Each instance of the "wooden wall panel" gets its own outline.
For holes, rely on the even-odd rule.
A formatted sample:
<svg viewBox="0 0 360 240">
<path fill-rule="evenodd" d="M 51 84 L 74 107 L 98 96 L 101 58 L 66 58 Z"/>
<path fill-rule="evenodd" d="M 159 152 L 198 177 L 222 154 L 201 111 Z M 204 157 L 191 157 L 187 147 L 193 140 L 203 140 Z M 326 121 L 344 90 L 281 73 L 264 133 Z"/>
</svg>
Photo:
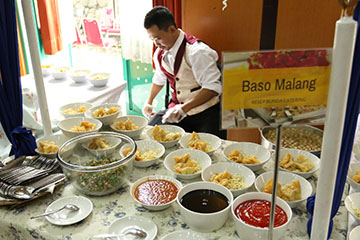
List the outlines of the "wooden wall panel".
<svg viewBox="0 0 360 240">
<path fill-rule="evenodd" d="M 184 31 L 194 35 L 201 39 L 217 51 L 220 57 L 222 51 L 238 51 L 255 50 L 259 49 L 260 34 L 261 28 L 262 0 L 232 0 L 228 1 L 228 7 L 222 12 L 222 0 L 182 0 L 182 27 Z"/>
<path fill-rule="evenodd" d="M 335 22 L 340 18 L 341 9 L 338 1 L 332 0 L 323 0 L 319 1 L 309 0 L 279 0 L 278 7 L 277 26 L 276 31 L 275 48 L 278 49 L 305 48 L 311 48 L 332 47 L 335 29 Z"/>
</svg>

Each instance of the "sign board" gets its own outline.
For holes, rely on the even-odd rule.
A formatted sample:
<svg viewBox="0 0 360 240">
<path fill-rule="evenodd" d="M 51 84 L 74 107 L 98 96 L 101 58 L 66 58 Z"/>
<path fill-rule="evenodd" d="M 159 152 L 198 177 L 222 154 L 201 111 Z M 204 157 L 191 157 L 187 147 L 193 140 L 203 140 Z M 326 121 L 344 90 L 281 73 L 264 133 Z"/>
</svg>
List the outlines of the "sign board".
<svg viewBox="0 0 360 240">
<path fill-rule="evenodd" d="M 274 126 L 280 124 L 320 124 L 324 123 L 328 93 L 331 66 L 331 49 L 299 49 L 295 50 L 264 51 L 250 52 L 229 52 L 223 53 L 223 83 L 222 106 L 222 129 L 235 128 L 255 128 L 269 125 Z"/>
</svg>

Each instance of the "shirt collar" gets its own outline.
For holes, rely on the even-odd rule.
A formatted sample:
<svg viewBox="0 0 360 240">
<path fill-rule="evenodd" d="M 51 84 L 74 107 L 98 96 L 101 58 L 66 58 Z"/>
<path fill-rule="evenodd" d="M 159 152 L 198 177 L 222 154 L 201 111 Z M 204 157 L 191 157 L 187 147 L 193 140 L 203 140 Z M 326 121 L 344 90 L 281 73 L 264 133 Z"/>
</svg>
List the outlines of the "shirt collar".
<svg viewBox="0 0 360 240">
<path fill-rule="evenodd" d="M 168 50 L 168 53 L 174 56 L 175 56 L 184 38 L 184 34 L 182 30 L 180 29 L 179 28 L 180 33 L 176 41 L 173 46 L 173 47 Z"/>
</svg>

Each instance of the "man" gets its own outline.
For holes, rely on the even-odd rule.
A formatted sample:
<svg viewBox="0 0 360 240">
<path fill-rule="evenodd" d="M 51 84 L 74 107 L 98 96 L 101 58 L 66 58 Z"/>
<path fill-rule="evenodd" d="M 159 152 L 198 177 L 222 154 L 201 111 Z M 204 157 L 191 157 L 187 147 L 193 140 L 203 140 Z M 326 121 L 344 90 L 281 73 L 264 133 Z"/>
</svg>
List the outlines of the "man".
<svg viewBox="0 0 360 240">
<path fill-rule="evenodd" d="M 172 14 L 167 8 L 159 6 L 154 8 L 145 15 L 144 25 L 150 37 L 154 42 L 157 48 L 154 54 L 154 61 L 156 70 L 152 80 L 153 81 L 150 93 L 147 101 L 143 109 L 143 114 L 150 118 L 149 125 L 162 124 L 175 124 L 183 128 L 188 132 L 194 131 L 211 133 L 225 139 L 225 131 L 219 131 L 220 111 L 220 106 L 219 102 L 222 89 L 220 80 L 221 74 L 217 67 L 216 63 L 218 56 L 216 52 L 203 42 L 177 28 Z M 172 97 L 168 109 L 155 113 L 152 106 L 153 101 L 167 81 L 170 83 Z"/>
</svg>

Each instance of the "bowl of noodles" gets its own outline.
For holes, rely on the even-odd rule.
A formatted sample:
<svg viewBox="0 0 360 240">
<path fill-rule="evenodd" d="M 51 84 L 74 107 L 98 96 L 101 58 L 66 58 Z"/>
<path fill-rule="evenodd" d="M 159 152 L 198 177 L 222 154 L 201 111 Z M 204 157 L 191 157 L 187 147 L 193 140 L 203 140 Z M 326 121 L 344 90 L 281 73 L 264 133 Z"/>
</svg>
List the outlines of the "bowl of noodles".
<svg viewBox="0 0 360 240">
<path fill-rule="evenodd" d="M 207 133 L 198 133 L 194 132 L 191 134 L 186 134 L 180 139 L 179 143 L 182 148 L 196 149 L 205 152 L 210 155 L 214 153 L 216 150 L 220 148 L 221 144 L 221 139 L 215 135 Z"/>
<path fill-rule="evenodd" d="M 113 103 L 104 103 L 106 104 L 102 104 L 95 106 L 91 107 L 88 111 L 85 112 L 85 117 L 89 118 L 93 118 L 98 120 L 102 122 L 103 125 L 109 125 L 114 122 L 115 119 L 117 118 L 121 111 L 120 110 L 120 105 Z"/>
<path fill-rule="evenodd" d="M 244 166 L 235 163 L 225 162 L 221 162 L 210 165 L 202 170 L 201 177 L 203 181 L 213 182 L 221 185 L 229 189 L 232 193 L 234 197 L 246 192 L 252 187 L 255 181 L 255 174 L 248 168 Z"/>
<path fill-rule="evenodd" d="M 102 124 L 99 120 L 91 118 L 75 117 L 73 118 L 68 118 L 61 120 L 58 124 L 58 126 L 66 137 L 68 138 L 72 138 L 83 134 L 94 132 L 98 132 L 102 126 Z"/>
<path fill-rule="evenodd" d="M 109 137 L 102 137 L 98 136 L 93 138 L 86 142 L 82 143 L 82 146 L 87 150 L 94 155 L 98 157 L 108 156 L 112 154 L 116 149 L 119 144 L 121 143 L 121 139 L 117 138 Z"/>
<path fill-rule="evenodd" d="M 75 102 L 77 103 L 72 103 L 64 105 L 59 108 L 59 112 L 66 118 L 77 117 L 84 117 L 84 113 L 93 106 L 91 103 L 85 102 Z"/>
<path fill-rule="evenodd" d="M 178 126 L 172 125 L 154 125 L 156 126 L 150 128 L 146 131 L 146 135 L 151 139 L 157 141 L 162 144 L 165 148 L 169 148 L 174 147 L 185 133 L 184 129 Z"/>
<path fill-rule="evenodd" d="M 145 118 L 141 116 L 131 115 L 127 115 L 116 118 L 114 122 L 110 125 L 111 129 L 115 131 L 126 135 L 134 139 L 139 138 L 141 134 L 147 125 L 149 121 Z"/>
<path fill-rule="evenodd" d="M 136 141 L 137 149 L 135 155 L 134 166 L 143 168 L 148 167 L 156 163 L 160 157 L 161 158 L 164 155 L 165 149 L 163 145 L 155 141 L 151 140 L 139 140 L 141 141 Z M 124 144 L 120 149 L 120 155 L 124 157 L 131 153 L 133 149 L 130 144 Z"/>
</svg>

